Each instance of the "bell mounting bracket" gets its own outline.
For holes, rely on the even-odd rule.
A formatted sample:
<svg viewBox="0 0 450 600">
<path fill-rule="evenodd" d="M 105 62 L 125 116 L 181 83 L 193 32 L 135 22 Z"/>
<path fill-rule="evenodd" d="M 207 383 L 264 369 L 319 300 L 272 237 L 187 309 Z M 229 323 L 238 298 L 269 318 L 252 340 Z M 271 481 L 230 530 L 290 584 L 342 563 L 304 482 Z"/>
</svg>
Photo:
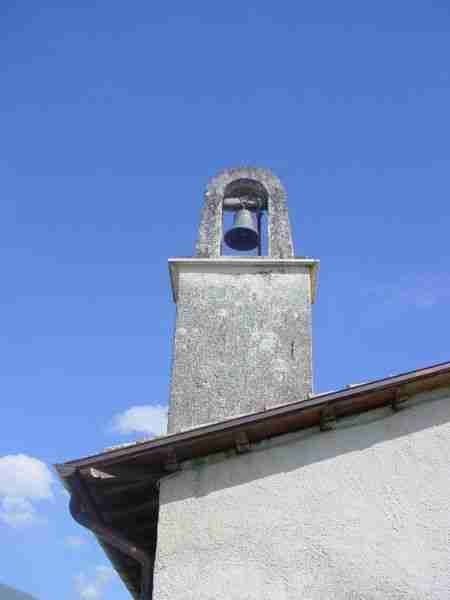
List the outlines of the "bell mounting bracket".
<svg viewBox="0 0 450 600">
<path fill-rule="evenodd" d="M 229 211 L 237 211 L 241 209 L 245 209 L 255 211 L 261 211 L 267 209 L 267 203 L 263 198 L 256 196 L 252 196 L 248 196 L 234 197 L 230 197 L 224 198 L 223 205 L 223 210 L 228 212 Z"/>
</svg>

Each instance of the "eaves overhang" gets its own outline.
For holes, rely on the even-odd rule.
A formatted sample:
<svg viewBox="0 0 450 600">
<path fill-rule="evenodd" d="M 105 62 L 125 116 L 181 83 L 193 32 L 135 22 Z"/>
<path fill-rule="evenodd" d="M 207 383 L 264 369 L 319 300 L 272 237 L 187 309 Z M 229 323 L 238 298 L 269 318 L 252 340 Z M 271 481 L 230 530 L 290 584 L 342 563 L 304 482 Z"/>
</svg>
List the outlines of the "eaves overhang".
<svg viewBox="0 0 450 600">
<path fill-rule="evenodd" d="M 390 405 L 393 411 L 400 410 L 409 397 L 425 391 L 450 385 L 450 361 L 441 364 L 311 397 L 256 413 L 237 416 L 221 422 L 208 424 L 192 429 L 105 451 L 97 454 L 55 465 L 57 471 L 66 488 L 73 494 L 82 486 L 86 492 L 85 504 L 92 504 L 92 511 L 101 522 L 148 556 L 152 570 L 156 546 L 158 507 L 158 481 L 167 475 L 176 472 L 184 461 L 234 449 L 238 453 L 247 451 L 255 444 L 269 438 L 304 429 L 316 427 L 318 432 L 332 429 L 339 419 Z M 118 544 L 113 548 L 102 535 L 96 535 L 134 598 L 151 598 L 151 591 L 148 596 L 141 595 L 141 567 L 133 562 L 133 554 L 123 552 Z"/>
</svg>

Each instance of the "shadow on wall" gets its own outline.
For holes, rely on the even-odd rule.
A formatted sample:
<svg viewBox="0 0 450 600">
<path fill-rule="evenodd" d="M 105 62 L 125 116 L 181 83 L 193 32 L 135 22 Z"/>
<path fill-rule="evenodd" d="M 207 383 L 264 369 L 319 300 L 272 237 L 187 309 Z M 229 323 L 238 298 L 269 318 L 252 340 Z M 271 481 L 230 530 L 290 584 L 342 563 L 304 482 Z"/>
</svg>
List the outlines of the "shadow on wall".
<svg viewBox="0 0 450 600">
<path fill-rule="evenodd" d="M 370 468 L 371 450 L 402 437 L 402 451 L 412 455 L 420 453 L 416 458 L 424 460 L 423 454 L 426 444 L 415 445 L 412 441 L 412 435 L 430 435 L 430 429 L 449 424 L 449 429 L 436 430 L 437 443 L 442 443 L 442 452 L 449 453 L 450 443 L 450 388 L 442 388 L 431 392 L 425 392 L 414 397 L 405 404 L 401 411 L 394 414 L 390 408 L 383 408 L 360 415 L 343 419 L 337 422 L 336 430 L 322 433 L 316 428 L 285 435 L 255 445 L 250 453 L 238 456 L 234 452 L 222 453 L 191 461 L 183 465 L 183 470 L 190 471 L 194 480 L 194 486 L 168 486 L 165 490 L 164 505 L 191 497 L 201 497 L 227 488 L 241 485 L 277 474 L 286 473 L 304 468 L 315 463 L 326 461 L 347 453 L 365 453 L 365 467 Z M 373 460 L 380 460 L 380 454 L 373 452 Z M 220 471 L 212 466 L 220 464 Z M 180 477 L 179 473 L 169 477 Z"/>
</svg>

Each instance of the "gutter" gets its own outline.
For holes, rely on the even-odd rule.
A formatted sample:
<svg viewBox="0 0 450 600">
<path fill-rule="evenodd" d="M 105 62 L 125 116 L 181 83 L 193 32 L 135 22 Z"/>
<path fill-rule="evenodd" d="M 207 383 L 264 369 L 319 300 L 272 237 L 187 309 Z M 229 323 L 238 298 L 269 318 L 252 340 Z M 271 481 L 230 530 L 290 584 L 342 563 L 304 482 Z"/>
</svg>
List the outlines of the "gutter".
<svg viewBox="0 0 450 600">
<path fill-rule="evenodd" d="M 78 469 L 70 477 L 70 486 L 72 492 L 70 502 L 70 512 L 73 518 L 82 526 L 90 530 L 103 541 L 139 563 L 141 568 L 141 583 L 140 600 L 151 600 L 152 584 L 152 561 L 149 555 L 141 548 L 137 546 L 115 530 L 105 524 Z"/>
<path fill-rule="evenodd" d="M 72 494 L 70 509 L 75 520 L 98 536 L 99 540 L 119 550 L 123 556 L 130 557 L 140 565 L 140 577 L 133 571 L 133 585 L 128 586 L 130 574 L 125 563 L 122 578 L 136 600 L 151 600 L 153 592 L 153 577 L 154 555 L 132 543 L 120 533 L 110 527 L 103 517 L 90 490 L 91 469 L 94 468 L 125 481 L 144 479 L 152 479 L 154 483 L 178 469 L 181 462 L 217 452 L 223 452 L 233 448 L 239 453 L 249 451 L 251 445 L 268 438 L 299 430 L 318 426 L 321 432 L 334 429 L 338 419 L 383 407 L 391 406 L 393 412 L 400 410 L 405 402 L 415 394 L 437 387 L 450 386 L 450 361 L 414 371 L 361 384 L 340 390 L 316 395 L 308 399 L 275 407 L 256 413 L 234 417 L 224 421 L 200 426 L 193 429 L 171 434 L 56 465 L 56 470 L 64 485 Z M 154 523 L 156 528 L 158 517 L 156 513 Z"/>
<path fill-rule="evenodd" d="M 167 461 L 174 460 L 182 461 L 192 459 L 192 449 L 196 444 L 202 447 L 200 454 L 205 452 L 204 447 L 207 442 L 216 438 L 233 437 L 238 431 L 261 427 L 264 438 L 271 436 L 271 425 L 276 421 L 313 415 L 308 422 L 308 427 L 319 425 L 321 411 L 327 413 L 342 410 L 346 405 L 359 404 L 381 393 L 386 397 L 378 403 L 368 405 L 365 410 L 360 407 L 356 410 L 350 408 L 345 410 L 345 416 L 389 404 L 395 409 L 410 393 L 417 393 L 407 388 L 426 381 L 435 382 L 435 378 L 441 378 L 439 385 L 450 385 L 450 361 L 426 368 L 334 391 L 316 395 L 308 399 L 281 405 L 255 413 L 233 417 L 223 421 L 204 425 L 188 430 L 170 434 L 121 448 L 104 452 L 55 466 L 64 481 L 76 469 L 94 468 L 108 470 L 112 465 L 117 466 L 144 455 L 154 454 L 157 464 L 167 469 Z M 222 451 L 222 448 L 209 447 L 208 452 Z M 276 433 L 287 433 L 290 427 Z M 155 478 L 159 477 L 161 472 L 155 471 Z M 149 465 L 144 468 L 148 474 Z M 295 429 L 302 427 L 295 425 Z"/>
</svg>

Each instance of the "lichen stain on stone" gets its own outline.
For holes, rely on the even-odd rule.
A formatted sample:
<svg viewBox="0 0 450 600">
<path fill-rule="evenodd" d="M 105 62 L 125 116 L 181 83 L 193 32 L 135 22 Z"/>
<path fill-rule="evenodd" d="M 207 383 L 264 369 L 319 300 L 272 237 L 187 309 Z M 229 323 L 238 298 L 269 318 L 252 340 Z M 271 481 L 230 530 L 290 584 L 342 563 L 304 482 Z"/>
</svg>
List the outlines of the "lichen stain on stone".
<svg viewBox="0 0 450 600">
<path fill-rule="evenodd" d="M 197 458 L 190 460 L 190 464 L 193 470 L 197 470 L 197 471 L 201 470 L 208 465 L 208 461 L 207 457 L 203 458 Z"/>
<path fill-rule="evenodd" d="M 269 331 L 270 332 L 264 332 L 261 334 L 258 333 L 257 336 L 259 339 L 258 349 L 262 352 L 270 352 L 274 351 L 276 347 L 279 342 L 278 336 L 274 333 Z"/>
<path fill-rule="evenodd" d="M 310 343 L 310 306 L 307 300 L 310 273 L 300 269 L 294 273 L 282 275 L 276 271 L 270 278 L 251 272 L 241 273 L 239 279 L 230 271 L 201 273 L 189 272 L 180 273 L 178 310 L 175 337 L 175 352 L 172 377 L 170 432 L 208 422 L 212 422 L 235 415 L 262 410 L 272 405 L 307 397 L 311 384 Z M 292 342 L 296 343 L 292 354 Z"/>
</svg>

